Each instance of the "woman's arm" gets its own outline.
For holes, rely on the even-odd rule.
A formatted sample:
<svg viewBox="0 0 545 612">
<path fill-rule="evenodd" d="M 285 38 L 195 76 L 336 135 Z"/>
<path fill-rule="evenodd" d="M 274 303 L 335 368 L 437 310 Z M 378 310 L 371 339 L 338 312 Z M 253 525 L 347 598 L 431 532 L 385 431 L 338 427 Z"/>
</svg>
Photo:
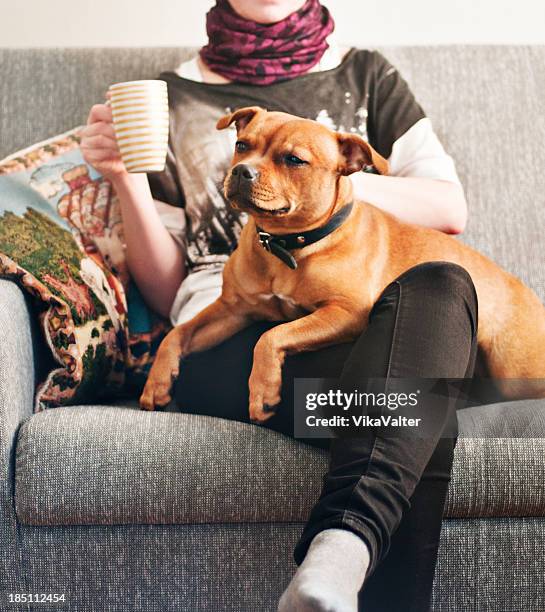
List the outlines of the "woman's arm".
<svg viewBox="0 0 545 612">
<path fill-rule="evenodd" d="M 467 205 L 462 186 L 449 181 L 428 178 L 412 177 L 383 176 L 362 172 L 351 174 L 354 190 L 354 195 L 356 199 L 362 200 L 396 216 L 403 221 L 439 230 L 451 234 L 458 234 L 464 231 L 467 219 Z"/>
<path fill-rule="evenodd" d="M 84 158 L 104 176 L 110 180 L 119 198 L 123 223 L 127 262 L 130 272 L 145 300 L 156 312 L 167 317 L 179 286 L 186 274 L 184 253 L 165 227 L 157 211 L 149 186 L 147 176 L 143 174 L 128 174 L 120 157 L 113 127 L 111 109 L 108 105 L 98 104 L 91 109 L 87 124 L 82 133 L 81 148 Z"/>
<path fill-rule="evenodd" d="M 126 247 L 126 254 L 129 270 L 147 304 L 161 315 L 168 317 L 170 310 L 178 289 L 186 274 L 183 251 L 165 227 L 155 207 L 146 175 L 125 173 L 113 178 L 112 182 L 120 201 Z"/>
</svg>

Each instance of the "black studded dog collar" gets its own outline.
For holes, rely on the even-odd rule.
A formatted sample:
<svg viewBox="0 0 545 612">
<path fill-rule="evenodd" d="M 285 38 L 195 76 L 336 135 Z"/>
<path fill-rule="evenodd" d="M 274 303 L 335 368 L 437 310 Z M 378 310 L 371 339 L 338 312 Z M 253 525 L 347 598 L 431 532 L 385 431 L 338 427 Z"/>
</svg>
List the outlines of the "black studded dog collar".
<svg viewBox="0 0 545 612">
<path fill-rule="evenodd" d="M 297 262 L 289 250 L 300 249 L 316 242 L 330 234 L 343 224 L 348 217 L 353 207 L 353 202 L 347 204 L 331 217 L 327 223 L 317 228 L 303 232 L 286 234 L 271 234 L 266 232 L 256 225 L 256 230 L 259 241 L 263 248 L 280 259 L 284 263 L 292 269 L 297 269 Z"/>
</svg>

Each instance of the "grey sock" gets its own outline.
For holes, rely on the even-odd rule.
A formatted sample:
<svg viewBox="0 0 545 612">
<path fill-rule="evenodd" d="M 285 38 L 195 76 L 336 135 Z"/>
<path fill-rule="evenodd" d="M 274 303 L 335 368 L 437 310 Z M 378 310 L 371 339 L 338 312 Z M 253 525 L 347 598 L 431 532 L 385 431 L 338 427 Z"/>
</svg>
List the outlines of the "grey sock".
<svg viewBox="0 0 545 612">
<path fill-rule="evenodd" d="M 313 539 L 303 562 L 280 599 L 277 612 L 357 612 L 357 595 L 363 583 L 370 561 L 369 550 L 364 541 L 352 532 L 341 529 L 328 529 L 321 532 Z"/>
</svg>

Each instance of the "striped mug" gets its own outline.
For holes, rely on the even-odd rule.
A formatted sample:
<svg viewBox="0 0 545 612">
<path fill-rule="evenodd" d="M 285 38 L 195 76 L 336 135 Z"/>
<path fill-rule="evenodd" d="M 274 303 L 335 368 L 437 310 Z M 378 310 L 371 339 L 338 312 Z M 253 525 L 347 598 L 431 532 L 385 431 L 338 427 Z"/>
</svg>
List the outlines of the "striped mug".
<svg viewBox="0 0 545 612">
<path fill-rule="evenodd" d="M 112 110 L 114 129 L 121 156 L 127 171 L 131 173 L 140 173 L 159 172 L 164 169 L 168 145 L 169 123 L 168 96 L 166 82 L 159 80 L 139 80 L 113 84 L 109 87 L 110 103 Z"/>
</svg>

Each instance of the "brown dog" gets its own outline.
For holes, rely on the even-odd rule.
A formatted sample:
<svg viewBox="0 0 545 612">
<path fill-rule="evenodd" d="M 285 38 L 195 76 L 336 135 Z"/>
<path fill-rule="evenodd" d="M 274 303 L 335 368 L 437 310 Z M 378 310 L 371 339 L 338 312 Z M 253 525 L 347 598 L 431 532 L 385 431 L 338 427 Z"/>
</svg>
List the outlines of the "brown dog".
<svg viewBox="0 0 545 612">
<path fill-rule="evenodd" d="M 238 246 L 224 267 L 222 296 L 187 323 L 174 328 L 162 342 L 139 403 L 147 410 L 169 402 L 171 385 L 179 370 L 180 357 L 214 346 L 256 320 L 287 320 L 262 335 L 255 348 L 253 367 L 249 381 L 251 419 L 263 422 L 273 414 L 267 408 L 280 402 L 281 370 L 285 355 L 354 340 L 365 328 L 370 310 L 385 287 L 399 275 L 419 263 L 441 260 L 457 263 L 469 272 L 475 284 L 479 301 L 478 343 L 490 377 L 498 379 L 532 379 L 510 396 L 545 397 L 545 309 L 531 289 L 480 254 L 444 233 L 400 222 L 391 215 L 363 202 L 353 202 L 350 175 L 371 163 L 381 175 L 388 172 L 388 162 L 357 135 L 336 133 L 313 121 L 249 106 L 220 119 L 216 127 L 221 130 L 236 121 L 238 139 L 231 169 L 225 181 L 225 194 L 233 207 L 249 212 L 250 218 L 242 232 Z M 271 248 L 270 235 L 295 234 L 290 238 L 303 241 L 310 231 L 349 213 L 337 229 L 309 245 L 295 249 Z"/>
</svg>

